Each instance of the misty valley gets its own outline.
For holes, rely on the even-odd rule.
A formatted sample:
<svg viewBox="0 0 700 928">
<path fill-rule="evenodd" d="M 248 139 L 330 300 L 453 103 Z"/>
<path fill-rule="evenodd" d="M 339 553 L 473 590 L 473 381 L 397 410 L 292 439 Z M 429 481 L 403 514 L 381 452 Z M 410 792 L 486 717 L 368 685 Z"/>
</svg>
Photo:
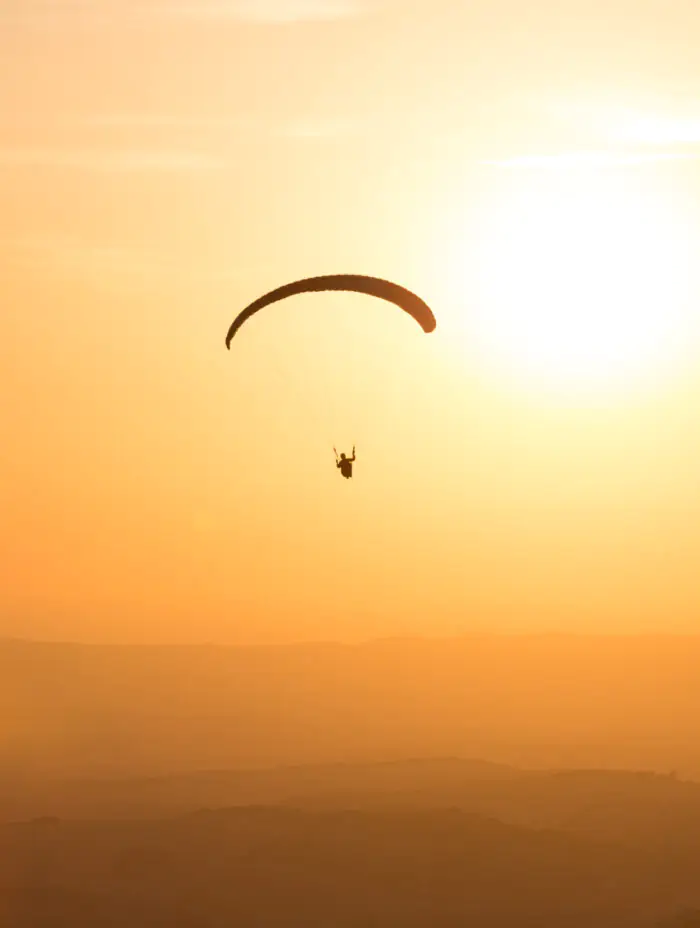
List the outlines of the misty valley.
<svg viewBox="0 0 700 928">
<path fill-rule="evenodd" d="M 693 731 L 700 731 L 700 701 L 689 698 L 689 653 L 700 655 L 700 642 L 545 637 L 376 642 L 360 646 L 303 645 L 277 648 L 121 647 L 6 642 L 0 645 L 0 688 L 5 719 L 0 780 L 0 913 L 7 928 L 106 926 L 208 926 L 339 926 L 531 928 L 680 928 L 700 925 L 700 779 Z M 508 674 L 519 703 L 499 701 L 497 682 Z M 667 679 L 666 701 L 653 712 L 652 683 Z M 568 745 L 568 763 L 553 754 L 556 745 Z M 614 693 L 619 713 L 600 711 Z M 662 739 L 669 726 L 675 709 L 675 738 Z M 543 694 L 554 711 L 542 712 Z"/>
</svg>

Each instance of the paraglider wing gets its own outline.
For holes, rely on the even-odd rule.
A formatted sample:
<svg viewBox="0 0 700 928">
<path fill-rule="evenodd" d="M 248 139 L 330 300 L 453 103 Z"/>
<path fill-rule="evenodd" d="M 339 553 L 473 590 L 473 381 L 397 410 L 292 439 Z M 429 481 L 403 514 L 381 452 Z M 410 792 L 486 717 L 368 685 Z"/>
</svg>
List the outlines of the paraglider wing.
<svg viewBox="0 0 700 928">
<path fill-rule="evenodd" d="M 327 275 L 303 279 L 284 285 L 260 297 L 242 310 L 229 328 L 226 338 L 226 345 L 229 349 L 231 340 L 246 320 L 259 310 L 270 304 L 294 295 L 308 292 L 331 291 L 353 291 L 378 297 L 393 303 L 413 317 L 427 334 L 436 329 L 436 320 L 429 306 L 415 294 L 399 285 L 383 279 L 364 275 L 344 274 L 346 275 Z"/>
</svg>

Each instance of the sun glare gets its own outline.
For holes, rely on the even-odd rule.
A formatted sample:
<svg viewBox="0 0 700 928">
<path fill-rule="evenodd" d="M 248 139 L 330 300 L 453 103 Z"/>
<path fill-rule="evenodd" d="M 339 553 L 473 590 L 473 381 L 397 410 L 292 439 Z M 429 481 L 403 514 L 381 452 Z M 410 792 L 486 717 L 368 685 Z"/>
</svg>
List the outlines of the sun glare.
<svg viewBox="0 0 700 928">
<path fill-rule="evenodd" d="M 623 386 L 653 374 L 675 357 L 690 335 L 691 317 L 688 281 L 688 246 L 680 213 L 672 202 L 595 170 L 521 172 L 517 187 L 481 213 L 468 248 L 473 252 L 470 260 L 455 254 L 454 266 L 463 268 L 462 279 L 455 284 L 468 296 L 462 326 L 464 334 L 489 364 L 496 363 L 510 375 L 557 387 L 593 388 Z"/>
</svg>

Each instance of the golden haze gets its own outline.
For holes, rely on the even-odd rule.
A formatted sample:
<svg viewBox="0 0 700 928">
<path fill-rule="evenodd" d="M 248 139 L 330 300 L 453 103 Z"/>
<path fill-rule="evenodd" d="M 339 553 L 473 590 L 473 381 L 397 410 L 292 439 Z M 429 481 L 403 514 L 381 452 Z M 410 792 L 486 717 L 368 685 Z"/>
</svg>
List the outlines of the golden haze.
<svg viewBox="0 0 700 928">
<path fill-rule="evenodd" d="M 499 631 L 695 631 L 699 602 L 698 261 L 699 231 L 697 53 L 700 13 L 682 2 L 493 3 L 261 4 L 254 21 L 221 5 L 27 3 L 0 9 L 0 281 L 4 335 L 0 344 L 1 634 L 100 641 L 259 641 Z M 435 308 L 439 331 L 426 337 L 392 307 L 351 295 L 300 297 L 253 319 L 229 354 L 222 341 L 234 313 L 258 294 L 297 276 L 348 271 L 390 277 L 414 289 Z M 339 481 L 331 452 L 356 442 L 359 455 L 353 482 Z"/>
</svg>

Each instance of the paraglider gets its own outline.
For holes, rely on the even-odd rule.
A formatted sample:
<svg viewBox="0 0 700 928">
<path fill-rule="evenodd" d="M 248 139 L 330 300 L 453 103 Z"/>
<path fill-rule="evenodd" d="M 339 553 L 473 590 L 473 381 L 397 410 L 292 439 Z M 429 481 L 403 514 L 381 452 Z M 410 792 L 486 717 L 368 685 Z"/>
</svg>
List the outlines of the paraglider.
<svg viewBox="0 0 700 928">
<path fill-rule="evenodd" d="M 356 459 L 355 451 L 355 447 L 353 444 L 352 455 L 349 459 L 344 453 L 338 454 L 334 446 L 333 449 L 336 455 L 336 465 L 344 478 L 349 479 L 352 477 L 352 466 Z"/>
<path fill-rule="evenodd" d="M 432 332 L 436 329 L 436 320 L 430 307 L 413 292 L 393 282 L 376 277 L 354 274 L 340 274 L 319 276 L 301 279 L 281 286 L 259 297 L 242 310 L 234 320 L 226 334 L 226 348 L 230 349 L 231 341 L 246 321 L 257 312 L 267 306 L 291 296 L 304 293 L 330 291 L 351 291 L 365 294 L 385 300 L 394 304 L 414 319 L 426 334 Z M 355 460 L 355 446 L 350 458 L 343 453 L 339 457 L 336 450 L 336 465 L 344 479 L 351 479 Z"/>
<path fill-rule="evenodd" d="M 393 303 L 413 317 L 427 334 L 436 329 L 436 320 L 429 306 L 414 293 L 399 285 L 383 279 L 369 276 L 352 274 L 328 275 L 302 279 L 279 287 L 258 298 L 241 311 L 230 326 L 226 338 L 226 347 L 230 349 L 231 341 L 245 321 L 262 308 L 293 295 L 310 292 L 329 291 L 352 291 L 377 297 Z"/>
</svg>

